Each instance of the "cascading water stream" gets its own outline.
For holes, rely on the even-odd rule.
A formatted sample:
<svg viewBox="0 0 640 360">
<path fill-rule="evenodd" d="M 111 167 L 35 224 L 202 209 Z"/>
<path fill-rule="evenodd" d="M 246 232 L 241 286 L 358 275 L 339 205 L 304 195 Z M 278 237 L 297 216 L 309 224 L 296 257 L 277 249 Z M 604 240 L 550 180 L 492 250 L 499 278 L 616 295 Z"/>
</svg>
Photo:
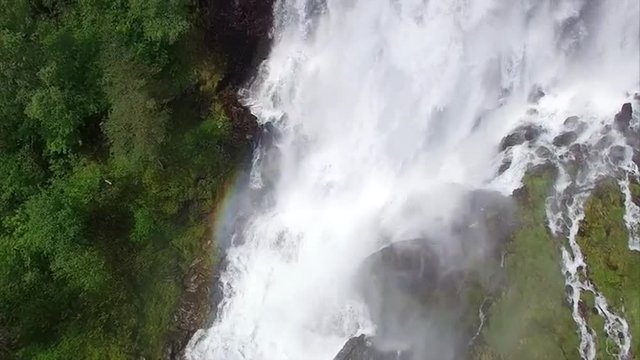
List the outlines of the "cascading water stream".
<svg viewBox="0 0 640 360">
<path fill-rule="evenodd" d="M 427 236 L 436 240 L 458 216 L 464 191 L 487 188 L 509 195 L 519 186 L 527 169 L 548 161 L 561 169 L 555 193 L 548 201 L 547 212 L 552 233 L 567 238 L 563 251 L 563 266 L 577 329 L 581 336 L 580 353 L 584 359 L 595 359 L 595 334 L 580 316 L 578 300 L 582 291 L 595 293 L 598 312 L 605 320 L 606 332 L 615 340 L 621 360 L 628 354 L 631 339 L 625 318 L 608 310 L 607 302 L 585 275 L 586 268 L 576 237 L 586 197 L 603 176 L 615 176 L 626 197 L 626 221 L 630 232 L 629 249 L 640 250 L 638 227 L 640 210 L 631 199 L 629 180 L 640 176 L 632 158 L 633 152 L 621 132 L 610 126 L 622 103 L 629 102 L 639 87 L 639 5 L 637 0 L 472 0 L 279 0 L 275 6 L 274 41 L 272 51 L 244 96 L 247 104 L 272 136 L 270 144 L 256 148 L 248 190 L 255 197 L 244 222 L 233 231 L 226 255 L 227 265 L 219 280 L 224 294 L 212 327 L 195 335 L 187 350 L 187 359 L 262 360 L 332 359 L 349 338 L 360 333 L 375 333 L 376 326 L 354 288 L 353 279 L 365 258 L 389 242 Z M 522 126 L 537 126 L 540 135 L 500 152 L 501 139 Z M 624 150 L 616 160 L 610 155 L 613 148 Z M 467 264 L 451 260 L 447 267 L 463 267 Z M 453 249 L 459 244 L 443 242 L 438 246 Z M 565 144 L 556 138 L 571 132 Z M 484 239 L 473 245 L 482 250 Z M 581 162 L 575 157 L 584 155 L 588 160 Z M 572 145 L 583 144 L 582 151 Z"/>
</svg>

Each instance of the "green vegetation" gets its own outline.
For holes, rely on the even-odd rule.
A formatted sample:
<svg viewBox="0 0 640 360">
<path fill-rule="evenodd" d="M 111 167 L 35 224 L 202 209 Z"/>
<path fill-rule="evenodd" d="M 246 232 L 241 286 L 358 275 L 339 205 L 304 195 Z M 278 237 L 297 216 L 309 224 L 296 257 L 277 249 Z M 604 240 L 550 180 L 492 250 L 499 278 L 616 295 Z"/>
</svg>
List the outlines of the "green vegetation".
<svg viewBox="0 0 640 360">
<path fill-rule="evenodd" d="M 552 170 L 538 174 L 529 174 L 525 177 L 524 186 L 516 195 L 519 208 L 520 225 L 507 247 L 505 262 L 506 283 L 488 311 L 487 323 L 481 334 L 481 338 L 474 350 L 474 358 L 480 360 L 505 359 L 578 359 L 578 338 L 569 308 L 564 299 L 563 278 L 561 273 L 559 244 L 549 233 L 545 226 L 545 201 L 554 179 Z M 628 234 L 623 220 L 624 212 L 624 198 L 615 181 L 607 181 L 600 184 L 585 204 L 585 217 L 577 239 L 586 258 L 589 276 L 596 286 L 608 299 L 613 310 L 628 320 L 633 339 L 632 354 L 640 354 L 640 297 L 640 292 L 637 285 L 640 281 L 640 254 L 630 251 L 628 247 Z M 582 308 L 589 324 L 598 334 L 597 359 L 616 359 L 615 343 L 607 338 L 604 331 L 604 319 L 596 313 L 594 294 L 582 293 Z M 634 184 L 631 189 L 633 194 L 639 187 Z"/>
<path fill-rule="evenodd" d="M 624 198 L 616 183 L 612 181 L 607 181 L 599 185 L 585 205 L 585 217 L 578 236 L 578 242 L 582 249 L 585 256 L 591 279 L 607 299 L 615 312 L 623 316 L 629 322 L 632 339 L 632 352 L 636 355 L 640 354 L 640 286 L 640 254 L 628 249 L 628 235 L 623 218 L 625 212 L 624 205 Z M 598 359 L 615 358 L 609 354 L 617 351 L 613 342 L 604 336 L 604 323 L 600 316 L 590 313 L 588 319 L 590 324 L 599 335 Z M 589 294 L 583 299 L 588 307 L 593 308 L 593 296 Z"/>
<path fill-rule="evenodd" d="M 215 97 L 214 88 L 224 70 L 222 61 L 203 50 L 197 9 L 184 0 L 2 0 L 0 16 L 0 213 L 0 359 L 99 359 L 160 358 L 182 290 L 181 279 L 203 248 L 207 232 L 205 218 L 213 208 L 216 193 L 246 149 L 246 143 L 233 140 L 230 122 Z"/>
<path fill-rule="evenodd" d="M 579 341 L 575 325 L 571 317 L 571 312 L 565 300 L 564 279 L 561 272 L 560 245 L 550 234 L 546 228 L 545 202 L 554 180 L 553 171 L 546 171 L 540 174 L 529 174 L 524 181 L 524 186 L 516 195 L 519 211 L 520 226 L 507 246 L 505 265 L 506 281 L 501 293 L 497 295 L 488 311 L 486 324 L 474 352 L 474 358 L 480 360 L 503 359 L 580 359 L 577 349 Z"/>
</svg>

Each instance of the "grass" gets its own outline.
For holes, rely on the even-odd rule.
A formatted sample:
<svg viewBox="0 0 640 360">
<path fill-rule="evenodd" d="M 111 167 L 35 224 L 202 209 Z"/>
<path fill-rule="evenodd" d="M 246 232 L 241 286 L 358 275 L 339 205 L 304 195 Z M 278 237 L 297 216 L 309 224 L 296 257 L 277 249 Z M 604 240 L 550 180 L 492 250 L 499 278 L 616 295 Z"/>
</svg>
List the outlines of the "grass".
<svg viewBox="0 0 640 360">
<path fill-rule="evenodd" d="M 482 339 L 474 351 L 474 358 L 478 360 L 509 359 L 580 359 L 577 349 L 579 341 L 569 307 L 565 300 L 564 281 L 561 270 L 561 255 L 559 242 L 551 236 L 546 227 L 545 202 L 554 180 L 554 172 L 546 171 L 540 174 L 529 174 L 524 180 L 524 187 L 516 195 L 519 211 L 519 226 L 508 245 L 505 261 L 506 284 L 488 311 L 486 325 L 482 332 Z"/>
<path fill-rule="evenodd" d="M 624 213 L 624 198 L 616 183 L 611 180 L 600 184 L 585 205 L 585 218 L 579 233 L 578 242 L 585 256 L 591 279 L 606 298 L 617 314 L 622 314 L 629 324 L 632 337 L 632 351 L 636 356 L 640 355 L 640 253 L 631 251 L 628 247 L 628 233 L 623 219 Z M 600 335 L 604 335 L 602 319 L 598 316 L 592 315 L 589 319 L 591 325 Z M 605 351 L 606 341 L 604 336 L 599 336 L 600 340 L 598 352 L 600 359 L 609 356 Z M 586 302 L 589 306 L 591 301 L 587 298 Z M 613 345 L 609 340 L 609 346 Z"/>
</svg>

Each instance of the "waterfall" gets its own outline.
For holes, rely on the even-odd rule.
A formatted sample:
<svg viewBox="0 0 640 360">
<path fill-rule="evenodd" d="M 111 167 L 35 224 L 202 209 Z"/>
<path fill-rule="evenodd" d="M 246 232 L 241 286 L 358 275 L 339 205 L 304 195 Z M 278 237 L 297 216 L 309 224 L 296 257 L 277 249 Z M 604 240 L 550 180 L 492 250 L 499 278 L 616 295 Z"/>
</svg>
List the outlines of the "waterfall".
<svg viewBox="0 0 640 360">
<path fill-rule="evenodd" d="M 230 235 L 226 257 L 227 265 L 219 279 L 224 294 L 212 326 L 197 333 L 187 349 L 187 359 L 264 360 L 331 360 L 351 336 L 374 333 L 377 327 L 354 287 L 354 279 L 364 259 L 390 242 L 422 237 L 438 238 L 458 216 L 465 191 L 487 188 L 508 195 L 520 186 L 526 170 L 550 160 L 560 169 L 555 196 L 548 201 L 549 228 L 567 240 L 563 250 L 563 264 L 576 326 L 581 338 L 580 353 L 584 359 L 595 359 L 594 331 L 579 317 L 578 301 L 581 291 L 593 292 L 609 333 L 617 342 L 622 356 L 629 351 L 630 337 L 625 318 L 608 310 L 607 299 L 579 274 L 587 267 L 575 239 L 586 196 L 602 176 L 616 176 L 626 196 L 630 249 L 640 250 L 638 226 L 640 211 L 633 203 L 627 186 L 640 174 L 622 133 L 611 127 L 615 113 L 639 91 L 639 2 L 631 0 L 279 0 L 274 7 L 273 45 L 269 56 L 243 94 L 246 103 L 268 131 L 272 140 L 256 149 L 247 192 L 255 194 L 242 223 Z M 569 167 L 574 155 L 565 144 L 554 143 L 559 135 L 571 133 L 567 142 L 595 147 L 605 135 L 609 140 L 600 152 L 589 159 L 589 166 L 572 175 Z M 537 139 L 500 151 L 501 139 L 525 125 L 542 129 Z M 610 158 L 608 149 L 617 146 L 624 149 L 618 162 Z M 444 241 L 438 245 L 445 250 L 459 246 Z M 478 239 L 474 246 L 483 249 L 486 239 Z M 450 260 L 450 267 L 462 267 L 466 264 Z M 545 155 L 537 150 L 543 147 L 551 151 Z M 566 119 L 579 117 L 579 125 Z"/>
</svg>

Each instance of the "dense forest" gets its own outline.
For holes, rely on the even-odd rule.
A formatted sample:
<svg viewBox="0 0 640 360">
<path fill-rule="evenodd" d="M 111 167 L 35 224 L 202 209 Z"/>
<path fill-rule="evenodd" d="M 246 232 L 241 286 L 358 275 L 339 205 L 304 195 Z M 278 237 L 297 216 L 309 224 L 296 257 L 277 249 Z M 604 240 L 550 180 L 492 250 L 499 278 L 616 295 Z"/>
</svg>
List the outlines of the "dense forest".
<svg viewBox="0 0 640 360">
<path fill-rule="evenodd" d="M 0 359 L 90 359 L 161 358 L 183 290 L 183 276 L 201 254 L 207 239 L 207 216 L 213 211 L 215 200 L 231 174 L 250 149 L 249 136 L 230 118 L 219 84 L 227 72 L 228 54 L 209 50 L 205 7 L 185 0 L 2 0 L 0 15 L 0 229 Z"/>
</svg>

